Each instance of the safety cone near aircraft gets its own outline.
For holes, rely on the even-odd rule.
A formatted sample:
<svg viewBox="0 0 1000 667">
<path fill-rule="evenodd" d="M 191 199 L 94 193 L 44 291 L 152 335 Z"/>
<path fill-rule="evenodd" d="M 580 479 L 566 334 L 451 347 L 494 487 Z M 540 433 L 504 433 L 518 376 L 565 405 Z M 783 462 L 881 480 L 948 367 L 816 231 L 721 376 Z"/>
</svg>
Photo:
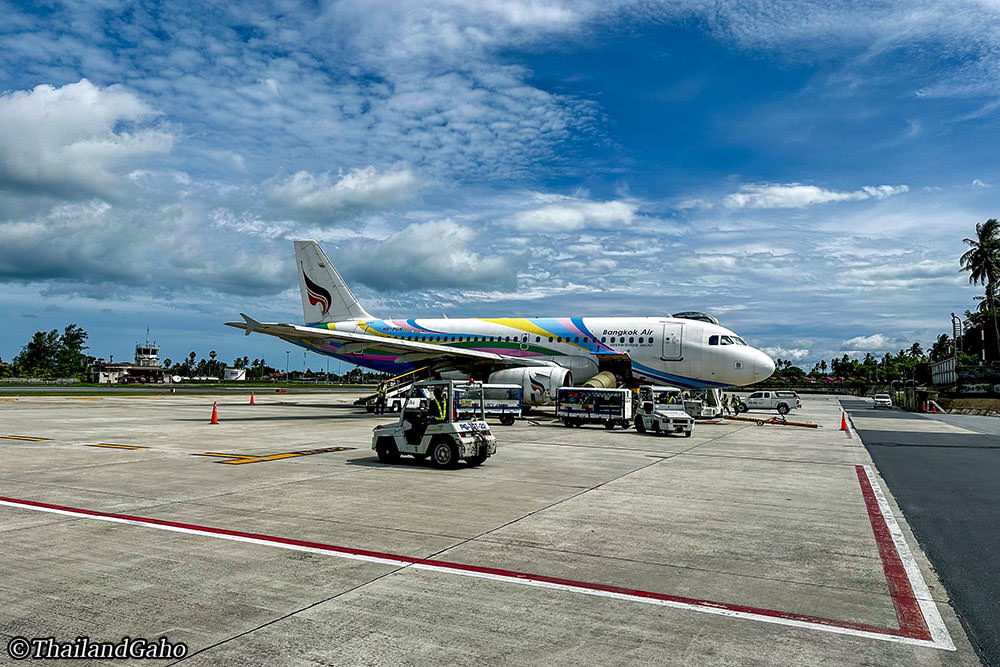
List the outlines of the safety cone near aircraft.
<svg viewBox="0 0 1000 667">
<path fill-rule="evenodd" d="M 842 423 L 840 429 L 842 431 L 848 431 L 849 433 L 849 429 L 846 422 L 846 413 L 842 412 Z"/>
<path fill-rule="evenodd" d="M 254 396 L 253 392 L 251 392 L 249 404 L 251 405 L 255 405 Z"/>
<path fill-rule="evenodd" d="M 213 424 L 219 424 L 218 418 L 217 403 L 213 401 L 213 410 L 210 423 Z"/>
</svg>

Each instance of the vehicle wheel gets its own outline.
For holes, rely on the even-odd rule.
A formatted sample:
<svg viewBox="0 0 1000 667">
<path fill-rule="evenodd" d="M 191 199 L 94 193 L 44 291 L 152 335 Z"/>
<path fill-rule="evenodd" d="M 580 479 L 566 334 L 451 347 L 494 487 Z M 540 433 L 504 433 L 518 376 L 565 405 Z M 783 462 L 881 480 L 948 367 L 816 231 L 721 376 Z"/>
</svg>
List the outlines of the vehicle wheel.
<svg viewBox="0 0 1000 667">
<path fill-rule="evenodd" d="M 450 440 L 441 439 L 434 443 L 431 448 L 431 454 L 434 464 L 442 468 L 453 468 L 457 466 L 458 460 L 457 446 Z"/>
<path fill-rule="evenodd" d="M 638 433 L 645 433 L 646 429 L 643 421 L 640 416 L 636 416 L 635 421 L 635 428 Z"/>
<path fill-rule="evenodd" d="M 653 433 L 657 436 L 661 436 L 661 431 L 660 424 L 658 421 L 654 421 L 652 425 L 652 429 Z"/>
<path fill-rule="evenodd" d="M 563 422 L 566 427 L 570 427 L 574 426 L 574 424 L 573 420 L 568 417 L 563 418 Z"/>
<path fill-rule="evenodd" d="M 474 467 L 478 466 L 482 464 L 489 458 L 489 454 L 481 454 L 471 457 L 467 457 L 466 461 L 469 467 Z"/>
<path fill-rule="evenodd" d="M 609 422 L 605 422 L 605 428 L 608 430 L 613 430 L 615 427 L 615 422 L 613 421 L 607 421 Z"/>
<path fill-rule="evenodd" d="M 376 445 L 376 452 L 380 462 L 388 464 L 392 464 L 398 462 L 400 455 L 395 443 L 389 438 L 380 438 Z"/>
<path fill-rule="evenodd" d="M 692 436 L 692 432 L 693 431 L 689 430 L 685 432 L 684 437 L 690 437 Z"/>
<path fill-rule="evenodd" d="M 369 413 L 374 413 L 375 409 L 375 406 L 371 405 L 366 405 L 366 412 Z"/>
<path fill-rule="evenodd" d="M 789 409 L 788 405 L 782 403 L 777 406 L 777 410 L 780 415 L 784 415 L 788 413 Z"/>
<path fill-rule="evenodd" d="M 628 429 L 630 425 L 628 421 L 623 419 L 619 423 L 622 429 L 626 430 Z"/>
<path fill-rule="evenodd" d="M 513 425 L 515 423 L 515 419 L 513 415 L 505 415 L 507 414 L 501 416 L 499 421 L 502 425 L 509 426 Z"/>
</svg>

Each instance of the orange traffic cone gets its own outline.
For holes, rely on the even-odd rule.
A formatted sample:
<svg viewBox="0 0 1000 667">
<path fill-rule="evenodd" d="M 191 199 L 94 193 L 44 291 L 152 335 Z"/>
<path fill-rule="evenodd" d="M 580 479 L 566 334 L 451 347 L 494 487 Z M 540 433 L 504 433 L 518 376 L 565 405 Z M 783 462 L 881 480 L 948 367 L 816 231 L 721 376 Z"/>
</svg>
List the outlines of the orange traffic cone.
<svg viewBox="0 0 1000 667">
<path fill-rule="evenodd" d="M 249 404 L 251 405 L 255 405 L 254 396 L 253 392 L 251 392 L 251 394 Z"/>
<path fill-rule="evenodd" d="M 846 422 L 846 413 L 842 412 L 842 423 L 840 429 L 842 431 L 849 431 L 849 429 Z"/>
<path fill-rule="evenodd" d="M 218 415 L 217 406 L 216 402 L 213 402 L 213 410 L 210 423 L 213 424 L 217 424 L 219 423 L 218 419 Z"/>
<path fill-rule="evenodd" d="M 932 402 L 931 405 L 932 409 L 932 413 L 937 413 L 937 411 L 936 404 Z"/>
</svg>

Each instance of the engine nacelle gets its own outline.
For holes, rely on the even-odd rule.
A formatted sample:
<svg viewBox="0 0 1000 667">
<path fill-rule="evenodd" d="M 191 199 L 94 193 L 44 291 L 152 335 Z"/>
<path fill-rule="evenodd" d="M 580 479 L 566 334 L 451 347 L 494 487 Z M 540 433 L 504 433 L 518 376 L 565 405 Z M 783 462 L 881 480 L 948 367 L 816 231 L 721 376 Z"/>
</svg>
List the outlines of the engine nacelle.
<svg viewBox="0 0 1000 667">
<path fill-rule="evenodd" d="M 488 379 L 488 383 L 495 384 L 513 384 L 520 385 L 523 390 L 523 404 L 528 405 L 544 405 L 554 402 L 559 388 L 573 385 L 573 373 L 568 369 L 554 364 L 550 366 L 536 367 L 521 367 L 505 369 L 492 373 Z"/>
</svg>

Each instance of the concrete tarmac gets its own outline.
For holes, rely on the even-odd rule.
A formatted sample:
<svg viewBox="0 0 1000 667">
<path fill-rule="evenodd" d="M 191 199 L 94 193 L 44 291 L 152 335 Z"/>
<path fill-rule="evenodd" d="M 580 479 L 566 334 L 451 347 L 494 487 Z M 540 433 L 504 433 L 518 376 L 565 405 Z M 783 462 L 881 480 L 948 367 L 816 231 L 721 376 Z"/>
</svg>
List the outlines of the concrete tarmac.
<svg viewBox="0 0 1000 667">
<path fill-rule="evenodd" d="M 564 664 L 771 665 L 975 665 L 980 663 L 936 576 L 858 437 L 840 430 L 841 410 L 835 397 L 807 397 L 794 418 L 821 424 L 816 430 L 738 422 L 698 423 L 692 438 L 659 437 L 597 427 L 566 428 L 545 413 L 511 427 L 495 426 L 500 451 L 481 467 L 440 470 L 423 461 L 381 465 L 370 448 L 371 428 L 392 419 L 358 413 L 351 394 L 258 395 L 255 407 L 244 397 L 219 394 L 219 425 L 209 424 L 213 397 L 0 397 L 0 664 L 9 664 L 13 638 L 120 642 L 124 636 L 186 644 L 185 654 L 143 664 L 228 665 Z M 77 664 L 123 664 L 111 659 Z"/>
<path fill-rule="evenodd" d="M 845 400 L 844 404 L 876 464 L 912 525 L 916 535 L 943 581 L 985 664 L 1000 665 L 1000 530 L 1000 418 L 960 415 L 920 415 L 899 411 L 873 410 L 869 401 Z"/>
</svg>

